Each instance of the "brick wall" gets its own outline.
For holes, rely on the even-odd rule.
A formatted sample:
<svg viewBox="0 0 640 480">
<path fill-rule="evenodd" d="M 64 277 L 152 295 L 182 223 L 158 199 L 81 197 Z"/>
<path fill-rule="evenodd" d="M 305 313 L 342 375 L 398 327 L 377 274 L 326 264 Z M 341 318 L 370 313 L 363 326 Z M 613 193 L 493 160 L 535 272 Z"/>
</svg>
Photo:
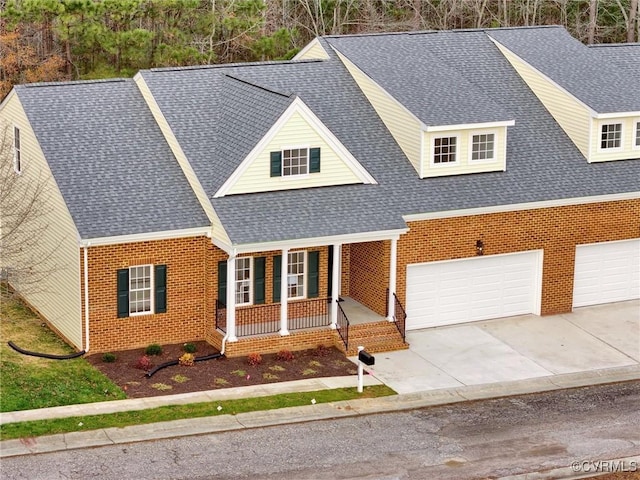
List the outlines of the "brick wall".
<svg viewBox="0 0 640 480">
<path fill-rule="evenodd" d="M 245 356 L 251 353 L 256 352 L 261 354 L 276 353 L 284 349 L 292 351 L 302 350 L 316 348 L 319 344 L 328 347 L 335 346 L 338 340 L 338 336 L 335 331 L 328 328 L 314 330 L 293 332 L 289 335 L 285 336 L 274 335 L 249 337 L 240 338 L 237 342 L 230 342 L 226 344 L 225 355 L 231 357 Z M 211 343 L 216 345 L 215 341 Z"/>
<path fill-rule="evenodd" d="M 571 312 L 572 304 L 575 251 L 576 245 L 627 239 L 640 237 L 640 200 L 623 201 L 551 208 L 413 222 L 409 222 L 410 231 L 398 241 L 397 295 L 405 305 L 406 281 L 406 265 L 416 263 L 472 257 L 476 255 L 476 240 L 483 239 L 485 255 L 500 254 L 539 249 L 544 249 L 542 297 L 542 315 Z M 369 253 L 378 255 L 380 265 L 387 265 L 386 250 L 368 248 Z M 355 260 L 362 261 L 361 256 L 356 256 L 352 245 L 351 275 L 363 268 L 354 266 Z M 378 275 L 384 272 L 384 267 L 378 267 Z M 371 260 L 364 264 L 370 268 Z"/>
<path fill-rule="evenodd" d="M 354 243 L 350 245 L 350 264 L 349 287 L 349 296 L 381 315 L 386 315 L 385 309 L 386 305 L 386 289 L 388 288 L 389 274 L 390 242 L 377 241 L 373 242 Z"/>
</svg>

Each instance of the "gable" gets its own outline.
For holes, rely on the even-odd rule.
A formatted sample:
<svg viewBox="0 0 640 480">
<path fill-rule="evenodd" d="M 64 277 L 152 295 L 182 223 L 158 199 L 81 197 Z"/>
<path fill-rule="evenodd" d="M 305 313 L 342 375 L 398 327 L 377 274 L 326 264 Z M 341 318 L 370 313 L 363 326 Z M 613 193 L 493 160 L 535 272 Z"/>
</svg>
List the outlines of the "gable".
<svg viewBox="0 0 640 480">
<path fill-rule="evenodd" d="M 321 44 L 317 37 L 308 44 L 297 54 L 295 56 L 292 60 L 310 60 L 314 59 L 327 60 L 330 58 L 328 54 Z"/>
<path fill-rule="evenodd" d="M 300 99 L 296 99 L 214 196 L 216 198 L 228 195 L 340 185 L 368 183 L 377 183 L 341 143 L 304 104 Z M 272 157 L 287 150 L 299 150 L 306 150 L 309 156 L 312 149 L 319 149 L 320 161 L 319 171 L 298 175 L 285 175 L 272 173 Z"/>
</svg>

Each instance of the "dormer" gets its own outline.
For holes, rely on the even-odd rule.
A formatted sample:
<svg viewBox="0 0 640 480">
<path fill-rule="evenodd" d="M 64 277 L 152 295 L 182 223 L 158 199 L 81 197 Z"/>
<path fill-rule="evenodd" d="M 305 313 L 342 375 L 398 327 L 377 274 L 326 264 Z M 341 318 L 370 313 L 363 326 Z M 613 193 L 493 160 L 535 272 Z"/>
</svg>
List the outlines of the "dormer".
<svg viewBox="0 0 640 480">
<path fill-rule="evenodd" d="M 230 195 L 337 185 L 360 184 L 376 184 L 375 180 L 353 156 L 350 152 L 299 97 L 293 96 L 290 104 L 269 130 L 258 142 L 233 173 L 215 194 L 214 198 Z"/>
<path fill-rule="evenodd" d="M 640 77 L 634 71 L 610 61 L 608 50 L 615 49 L 617 45 L 603 45 L 596 47 L 587 47 L 571 37 L 565 30 L 557 27 L 541 28 L 517 31 L 503 30 L 492 31 L 489 35 L 497 47 L 561 127 L 589 163 L 640 158 Z"/>
</svg>

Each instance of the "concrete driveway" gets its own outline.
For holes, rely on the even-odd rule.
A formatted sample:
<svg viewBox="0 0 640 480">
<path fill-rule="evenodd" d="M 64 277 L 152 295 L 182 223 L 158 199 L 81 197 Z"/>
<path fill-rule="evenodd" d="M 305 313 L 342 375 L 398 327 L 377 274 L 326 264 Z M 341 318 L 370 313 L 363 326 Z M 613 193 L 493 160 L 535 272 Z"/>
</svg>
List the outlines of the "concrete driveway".
<svg viewBox="0 0 640 480">
<path fill-rule="evenodd" d="M 573 313 L 542 317 L 528 315 L 407 332 L 408 350 L 376 354 L 376 364 L 369 372 L 399 393 L 409 393 L 474 385 L 491 384 L 571 373 L 587 372 L 640 364 L 640 301 L 630 301 L 575 309 Z"/>
</svg>

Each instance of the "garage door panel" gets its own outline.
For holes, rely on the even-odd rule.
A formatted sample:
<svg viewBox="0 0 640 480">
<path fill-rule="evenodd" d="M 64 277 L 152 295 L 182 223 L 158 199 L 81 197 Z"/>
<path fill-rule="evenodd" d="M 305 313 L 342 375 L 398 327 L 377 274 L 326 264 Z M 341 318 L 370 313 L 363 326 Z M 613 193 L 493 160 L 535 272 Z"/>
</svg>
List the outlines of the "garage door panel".
<svg viewBox="0 0 640 480">
<path fill-rule="evenodd" d="M 539 302 L 539 270 L 541 266 L 540 258 L 541 252 L 536 251 L 507 255 L 499 255 L 476 257 L 469 259 L 411 265 L 407 267 L 407 329 L 413 329 L 441 325 L 445 325 L 534 312 Z"/>
<path fill-rule="evenodd" d="M 576 307 L 629 300 L 640 298 L 640 239 L 634 239 L 625 241 L 609 242 L 587 245 L 580 245 L 576 247 L 574 278 L 573 307 Z"/>
</svg>

